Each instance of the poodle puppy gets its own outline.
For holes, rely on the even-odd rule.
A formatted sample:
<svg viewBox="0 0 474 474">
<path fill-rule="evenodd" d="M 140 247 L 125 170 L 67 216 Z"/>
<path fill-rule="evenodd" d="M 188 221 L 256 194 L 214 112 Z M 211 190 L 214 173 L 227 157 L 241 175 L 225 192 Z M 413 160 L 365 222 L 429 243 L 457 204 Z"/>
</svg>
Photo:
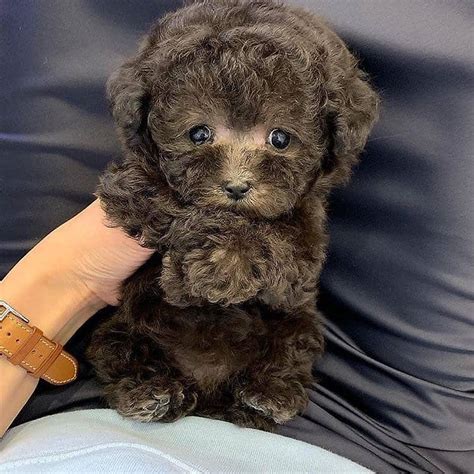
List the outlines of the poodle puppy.
<svg viewBox="0 0 474 474">
<path fill-rule="evenodd" d="M 321 320 L 316 308 L 318 280 L 328 241 L 325 224 L 327 196 L 332 187 L 346 182 L 377 116 L 378 96 L 340 38 L 321 19 L 301 9 L 270 0 L 197 0 L 157 21 L 143 41 L 137 54 L 122 65 L 108 80 L 108 98 L 123 148 L 123 159 L 106 169 L 97 192 L 111 225 L 119 226 L 145 246 L 156 250 L 154 256 L 123 284 L 122 301 L 115 314 L 94 332 L 87 353 L 103 386 L 108 403 L 124 416 L 143 421 L 172 421 L 191 413 L 270 431 L 303 411 L 308 400 L 305 388 L 312 383 L 312 364 L 323 351 Z"/>
</svg>

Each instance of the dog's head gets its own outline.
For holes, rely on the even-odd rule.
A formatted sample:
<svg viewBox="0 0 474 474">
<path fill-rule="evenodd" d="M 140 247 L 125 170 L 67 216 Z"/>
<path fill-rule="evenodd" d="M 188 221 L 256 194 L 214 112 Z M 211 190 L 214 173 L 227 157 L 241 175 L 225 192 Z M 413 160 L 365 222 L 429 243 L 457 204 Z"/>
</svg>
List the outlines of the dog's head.
<svg viewBox="0 0 474 474">
<path fill-rule="evenodd" d="M 137 55 L 117 70 L 108 81 L 108 93 L 110 106 L 124 145 L 132 157 L 146 163 L 146 169 L 162 173 L 168 184 L 183 201 L 198 206 L 216 206 L 259 217 L 273 218 L 291 210 L 308 191 L 318 186 L 323 191 L 347 179 L 352 165 L 363 148 L 376 116 L 378 99 L 343 42 L 318 18 L 301 10 L 270 1 L 226 0 L 200 0 L 164 17 L 145 39 Z"/>
</svg>

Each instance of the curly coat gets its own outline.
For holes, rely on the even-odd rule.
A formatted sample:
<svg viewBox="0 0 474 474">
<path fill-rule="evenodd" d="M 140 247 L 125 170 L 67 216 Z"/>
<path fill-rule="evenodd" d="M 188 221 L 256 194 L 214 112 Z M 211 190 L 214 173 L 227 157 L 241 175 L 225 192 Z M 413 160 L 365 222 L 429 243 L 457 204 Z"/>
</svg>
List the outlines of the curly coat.
<svg viewBox="0 0 474 474">
<path fill-rule="evenodd" d="M 123 147 L 123 161 L 110 166 L 101 179 L 97 193 L 111 222 L 157 252 L 139 271 L 124 283 L 122 300 L 117 312 L 94 333 L 88 354 L 104 387 L 108 403 L 123 415 L 143 421 L 172 421 L 191 413 L 226 420 L 242 425 L 270 430 L 304 410 L 307 403 L 306 387 L 312 382 L 312 364 L 323 351 L 321 320 L 315 306 L 319 276 L 328 240 L 325 228 L 327 196 L 332 187 L 346 182 L 376 118 L 379 99 L 343 42 L 321 19 L 301 9 L 268 0 L 198 0 L 164 17 L 154 25 L 134 57 L 123 64 L 108 80 L 108 99 Z M 232 200 L 223 192 L 222 183 L 237 179 L 252 185 L 244 199 Z M 212 139 L 198 146 L 190 140 L 189 130 L 204 123 L 212 132 Z M 289 146 L 280 151 L 265 138 L 277 127 L 291 136 Z"/>
</svg>

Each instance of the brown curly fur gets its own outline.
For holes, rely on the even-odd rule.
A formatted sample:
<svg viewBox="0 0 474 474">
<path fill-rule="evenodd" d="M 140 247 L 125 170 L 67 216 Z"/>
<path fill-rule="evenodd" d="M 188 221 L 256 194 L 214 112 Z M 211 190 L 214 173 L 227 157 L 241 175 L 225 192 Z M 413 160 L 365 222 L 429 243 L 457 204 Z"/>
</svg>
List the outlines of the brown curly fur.
<svg viewBox="0 0 474 474">
<path fill-rule="evenodd" d="M 124 160 L 108 168 L 97 191 L 112 225 L 119 226 L 157 253 L 123 285 L 123 300 L 115 315 L 95 332 L 88 352 L 111 406 L 124 415 L 143 421 L 171 421 L 191 413 L 267 430 L 296 416 L 307 404 L 306 388 L 312 381 L 311 367 L 324 348 L 320 320 L 315 305 L 318 281 L 328 239 L 325 229 L 325 208 L 329 189 L 347 180 L 376 117 L 378 98 L 345 45 L 318 17 L 297 8 L 271 1 L 211 0 L 194 2 L 158 21 L 141 45 L 138 53 L 115 72 L 107 83 L 110 105 L 123 146 Z M 244 200 L 232 201 L 222 192 L 221 183 L 234 178 L 249 180 L 253 186 Z M 275 127 L 291 133 L 290 146 L 281 152 L 262 140 Z M 214 141 L 197 146 L 190 141 L 188 133 L 193 126 L 205 123 L 215 132 Z"/>
</svg>

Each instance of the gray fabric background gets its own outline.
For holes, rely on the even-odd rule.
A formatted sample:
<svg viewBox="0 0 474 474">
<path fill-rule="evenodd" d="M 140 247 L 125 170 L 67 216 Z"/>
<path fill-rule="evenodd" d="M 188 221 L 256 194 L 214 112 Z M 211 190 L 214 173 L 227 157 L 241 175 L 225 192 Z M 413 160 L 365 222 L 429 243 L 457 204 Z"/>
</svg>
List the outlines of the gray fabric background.
<svg viewBox="0 0 474 474">
<path fill-rule="evenodd" d="M 280 433 L 322 446 L 380 472 L 472 472 L 474 468 L 474 327 L 474 207 L 473 106 L 474 89 L 473 32 L 474 8 L 470 1 L 402 0 L 292 0 L 326 16 L 359 57 L 383 96 L 383 113 L 350 186 L 334 194 L 331 209 L 331 248 L 322 279 L 321 307 L 327 316 L 327 354 L 314 371 L 321 383 L 311 390 L 311 403 L 305 414 L 282 428 Z M 1 276 L 44 235 L 90 202 L 99 172 L 120 153 L 104 98 L 104 82 L 112 70 L 135 49 L 137 40 L 153 20 L 177 3 L 172 1 L 80 0 L 0 1 L 0 272 Z M 101 406 L 100 391 L 83 359 L 81 380 L 63 389 L 42 384 L 17 419 L 16 424 L 54 412 Z M 80 357 L 89 335 L 105 311 L 82 328 L 69 343 L 69 350 Z"/>
</svg>

